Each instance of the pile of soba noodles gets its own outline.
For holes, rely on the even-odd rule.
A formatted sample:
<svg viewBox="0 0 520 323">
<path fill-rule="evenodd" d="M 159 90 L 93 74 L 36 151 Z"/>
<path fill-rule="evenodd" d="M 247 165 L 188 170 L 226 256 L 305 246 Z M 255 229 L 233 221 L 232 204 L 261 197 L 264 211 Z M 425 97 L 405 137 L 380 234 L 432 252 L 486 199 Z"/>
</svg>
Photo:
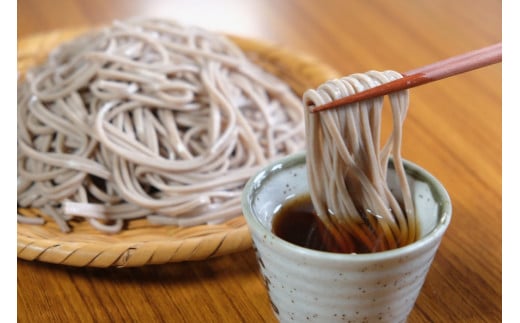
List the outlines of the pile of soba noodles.
<svg viewBox="0 0 520 323">
<path fill-rule="evenodd" d="M 382 113 L 384 97 L 367 100 L 320 112 L 312 113 L 313 108 L 337 99 L 348 96 L 402 77 L 402 75 L 394 71 L 370 71 L 365 73 L 357 73 L 339 79 L 326 81 L 316 89 L 310 89 L 304 93 L 303 98 L 306 111 L 306 130 L 307 170 L 311 200 L 316 213 L 332 238 L 335 248 L 343 252 L 376 252 L 400 247 L 415 241 L 417 234 L 417 226 L 412 198 L 401 155 L 401 146 L 403 126 L 408 108 L 409 98 L 407 90 L 389 94 L 393 128 L 386 141 L 382 143 Z M 391 157 L 398 184 L 395 193 L 390 190 L 387 180 Z"/>
<path fill-rule="evenodd" d="M 129 19 L 75 38 L 52 51 L 45 62 L 35 67 L 20 79 L 18 86 L 18 208 L 39 208 L 46 215 L 40 218 L 18 214 L 18 222 L 41 224 L 48 220 L 56 221 L 63 231 L 71 230 L 70 221 L 87 221 L 100 231 L 115 232 L 123 230 L 127 221 L 144 217 L 154 224 L 169 224 L 185 226 L 219 222 L 241 215 L 240 193 L 248 177 L 269 161 L 300 150 L 304 147 L 304 114 L 301 99 L 295 96 L 287 85 L 251 62 L 237 46 L 225 37 L 202 29 L 162 19 Z"/>
</svg>

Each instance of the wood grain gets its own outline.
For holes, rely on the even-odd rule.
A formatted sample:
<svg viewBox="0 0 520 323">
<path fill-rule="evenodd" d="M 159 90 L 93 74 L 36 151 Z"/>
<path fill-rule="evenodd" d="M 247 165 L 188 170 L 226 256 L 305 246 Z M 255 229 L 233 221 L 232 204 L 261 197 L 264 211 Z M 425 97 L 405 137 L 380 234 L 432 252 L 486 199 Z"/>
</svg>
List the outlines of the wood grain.
<svg viewBox="0 0 520 323">
<path fill-rule="evenodd" d="M 464 52 L 496 43 L 501 41 L 501 2 L 493 0 L 384 1 L 332 1 L 290 0 L 214 1 L 144 0 L 84 1 L 18 0 L 18 38 L 55 29 L 99 24 L 135 15 L 165 16 L 220 31 L 272 42 L 309 55 L 332 66 L 344 75 L 374 69 L 390 69 L 404 71 Z M 411 90 L 411 105 L 404 129 L 404 157 L 426 168 L 443 182 L 452 197 L 453 218 L 408 322 L 501 322 L 502 278 L 501 230 L 502 226 L 502 113 L 501 106 L 502 70 L 499 64 Z M 209 260 L 125 269 L 77 268 L 19 260 L 17 272 L 18 322 L 127 322 L 276 322 L 251 249 Z"/>
</svg>

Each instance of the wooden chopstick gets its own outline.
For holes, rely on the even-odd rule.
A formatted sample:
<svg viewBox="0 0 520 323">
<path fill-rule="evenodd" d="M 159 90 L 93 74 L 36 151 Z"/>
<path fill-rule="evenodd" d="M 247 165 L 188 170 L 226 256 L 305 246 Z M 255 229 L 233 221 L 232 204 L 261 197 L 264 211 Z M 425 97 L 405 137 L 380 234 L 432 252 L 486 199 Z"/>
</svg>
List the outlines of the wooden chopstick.
<svg viewBox="0 0 520 323">
<path fill-rule="evenodd" d="M 337 100 L 332 101 L 320 106 L 315 106 L 310 109 L 311 112 L 317 112 L 376 97 L 385 95 L 394 92 L 410 88 L 480 68 L 497 63 L 502 61 L 502 42 L 497 44 L 475 50 L 443 60 L 418 68 L 402 73 L 403 77 L 399 79 L 371 88 L 362 92 L 356 93 Z"/>
</svg>

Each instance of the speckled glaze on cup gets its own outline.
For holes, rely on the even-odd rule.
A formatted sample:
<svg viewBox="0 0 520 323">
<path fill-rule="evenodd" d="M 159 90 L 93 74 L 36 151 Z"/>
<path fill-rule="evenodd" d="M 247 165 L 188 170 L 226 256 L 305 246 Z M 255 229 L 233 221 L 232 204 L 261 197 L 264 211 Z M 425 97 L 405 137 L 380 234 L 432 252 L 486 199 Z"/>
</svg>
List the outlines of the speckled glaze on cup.
<svg viewBox="0 0 520 323">
<path fill-rule="evenodd" d="M 280 160 L 266 167 L 249 180 L 242 195 L 242 208 L 250 230 L 259 265 L 265 280 L 274 313 L 281 322 L 405 322 L 418 296 L 442 238 L 450 222 L 452 209 L 449 195 L 439 181 L 421 167 L 409 162 L 404 163 L 410 182 L 420 227 L 420 239 L 409 245 L 393 250 L 369 254 L 343 254 L 317 251 L 298 246 L 281 239 L 274 235 L 271 230 L 273 214 L 286 200 L 308 192 L 308 188 L 304 152 Z M 389 182 L 391 187 L 396 180 L 393 172 L 389 172 Z"/>
</svg>

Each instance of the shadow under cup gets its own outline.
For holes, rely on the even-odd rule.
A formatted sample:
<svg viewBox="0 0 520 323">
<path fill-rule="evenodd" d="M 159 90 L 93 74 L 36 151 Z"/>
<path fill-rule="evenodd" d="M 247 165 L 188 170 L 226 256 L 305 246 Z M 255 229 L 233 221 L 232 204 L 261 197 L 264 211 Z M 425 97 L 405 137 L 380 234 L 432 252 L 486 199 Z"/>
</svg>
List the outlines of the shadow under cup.
<svg viewBox="0 0 520 323">
<path fill-rule="evenodd" d="M 442 238 L 450 222 L 452 210 L 449 195 L 441 183 L 425 170 L 411 162 L 405 161 L 405 167 L 413 196 L 421 237 L 414 243 L 392 250 L 367 254 L 344 254 L 319 251 L 298 246 L 281 239 L 272 233 L 273 216 L 286 200 L 308 193 L 307 175 L 304 152 L 287 157 L 267 166 L 248 181 L 242 195 L 242 208 L 251 233 L 258 261 L 269 295 L 274 313 L 281 322 L 405 322 L 413 307 Z M 398 181 L 393 169 L 389 169 L 388 180 L 391 189 Z"/>
</svg>

